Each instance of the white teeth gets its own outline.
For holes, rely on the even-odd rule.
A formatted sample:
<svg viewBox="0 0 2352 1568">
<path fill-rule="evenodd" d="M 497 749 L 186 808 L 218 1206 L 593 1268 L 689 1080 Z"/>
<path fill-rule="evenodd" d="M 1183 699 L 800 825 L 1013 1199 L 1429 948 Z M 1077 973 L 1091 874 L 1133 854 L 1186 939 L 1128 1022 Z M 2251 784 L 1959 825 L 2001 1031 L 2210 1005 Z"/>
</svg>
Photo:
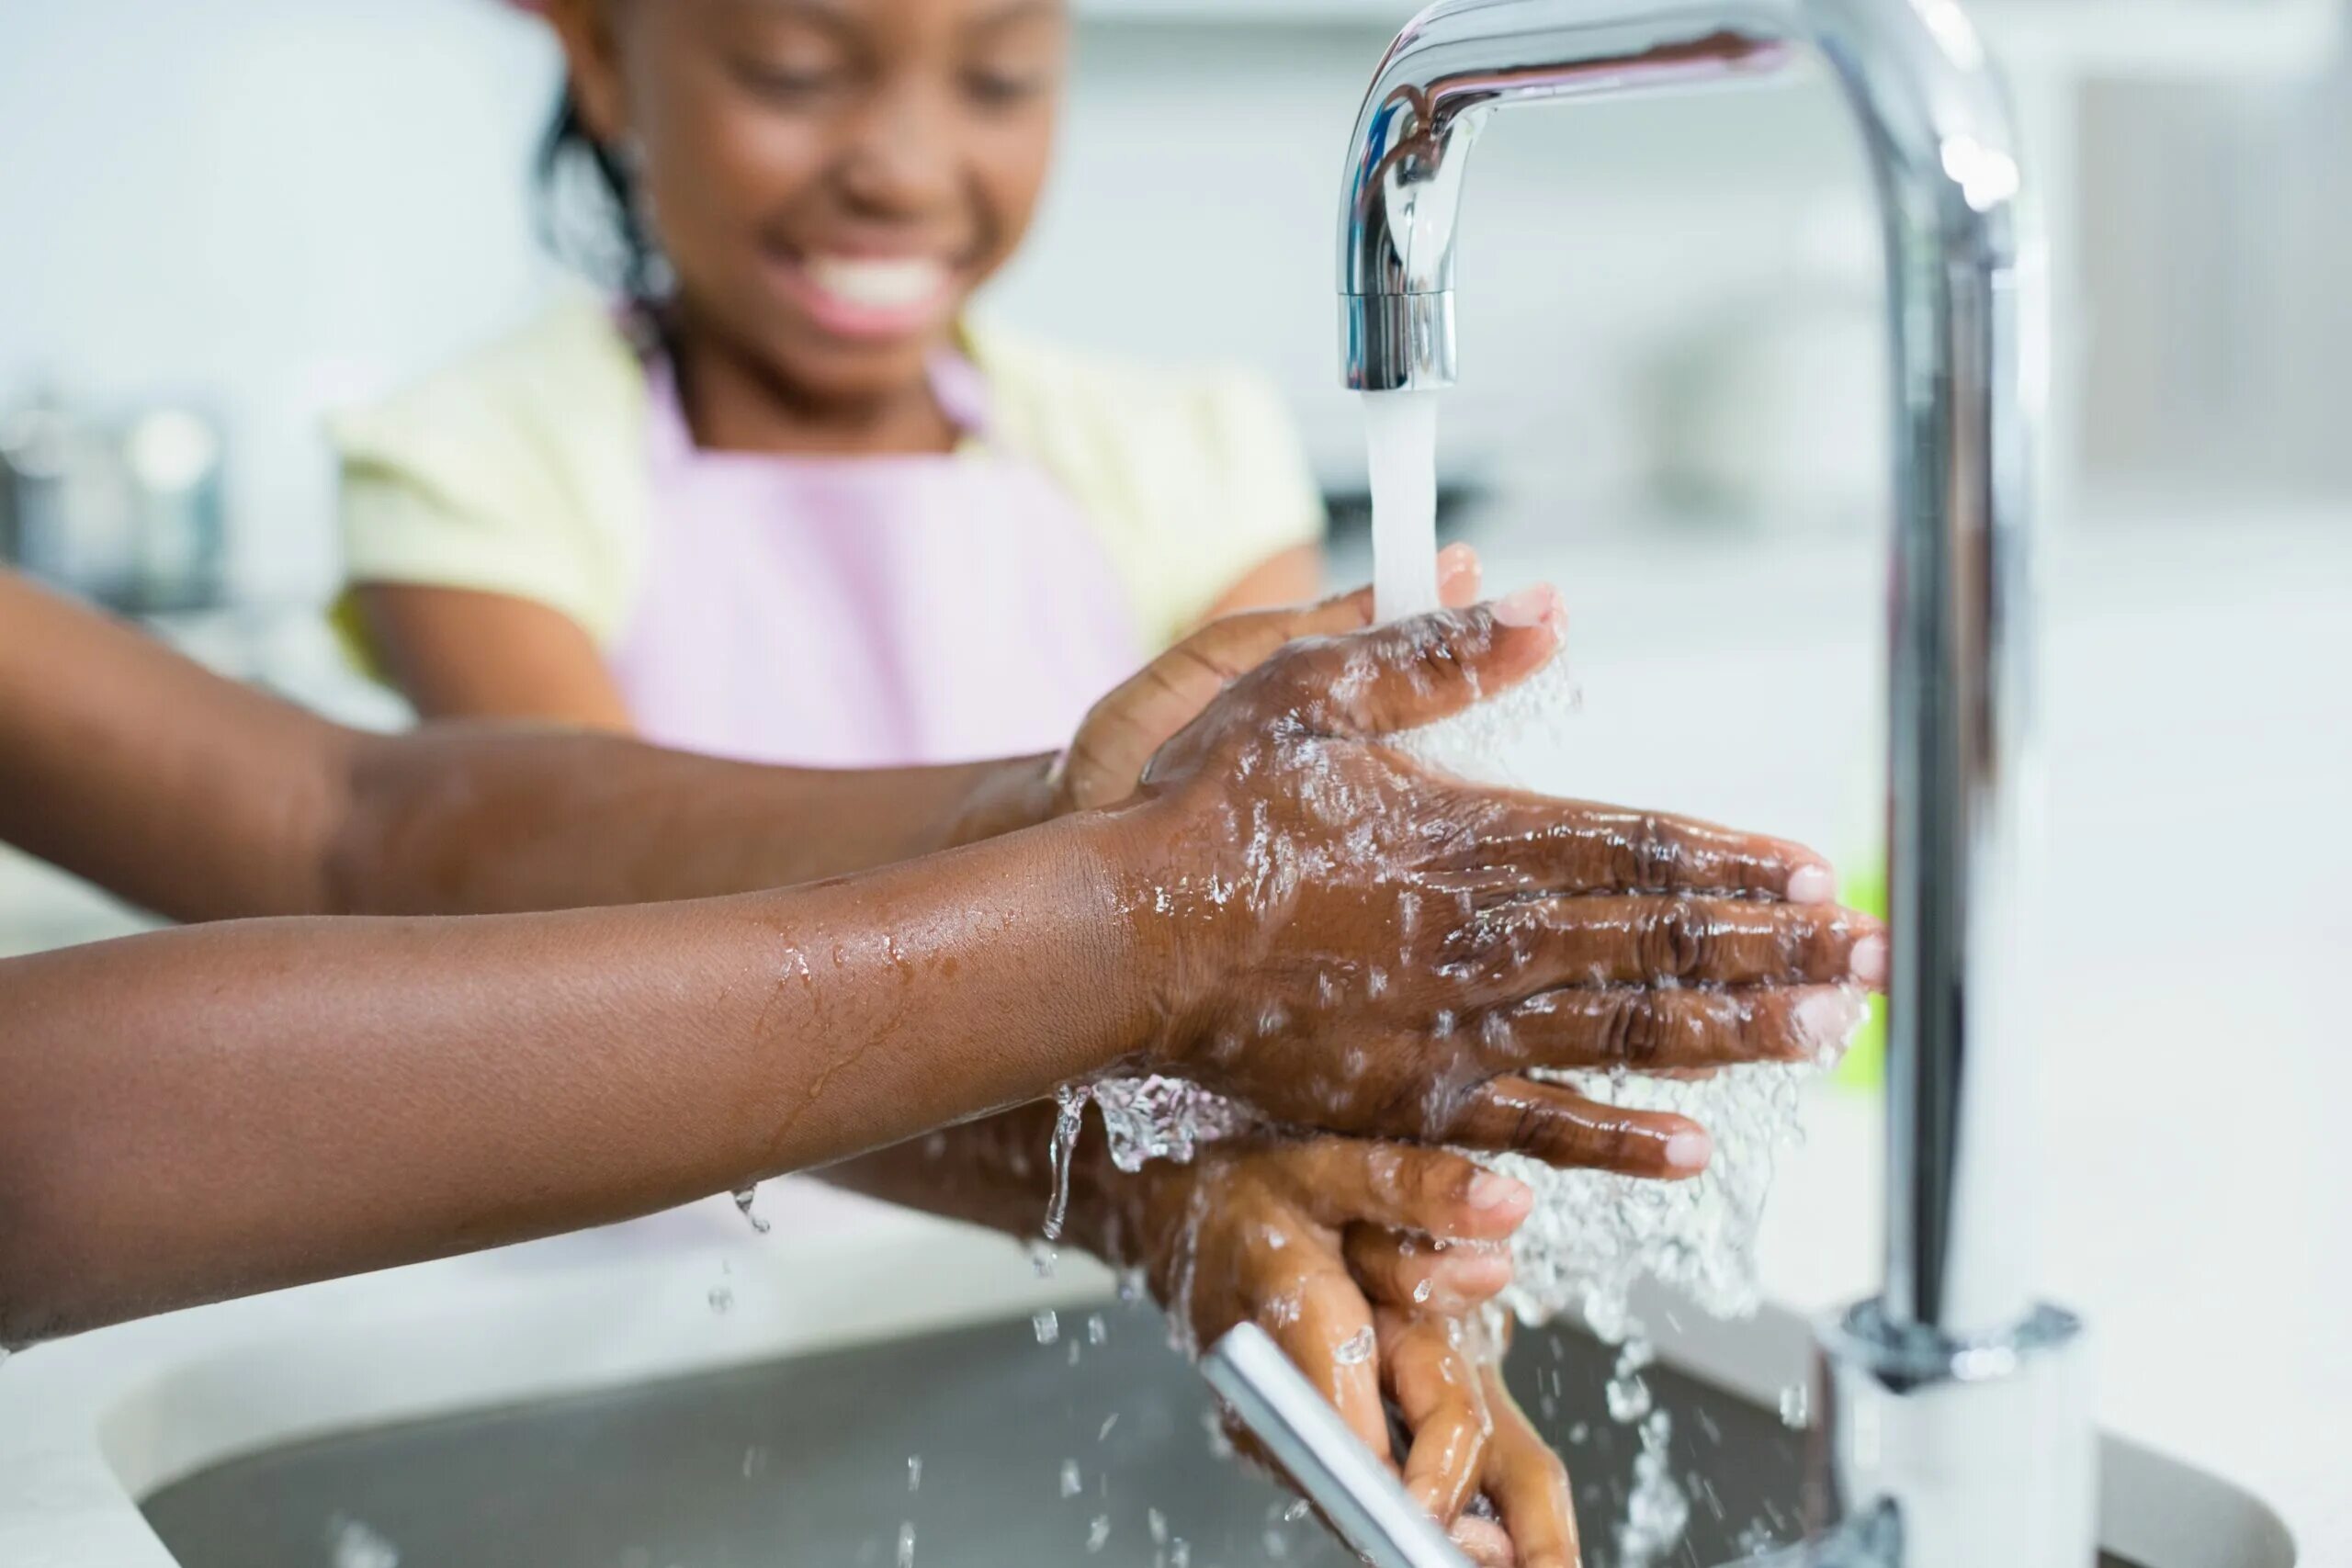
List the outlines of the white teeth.
<svg viewBox="0 0 2352 1568">
<path fill-rule="evenodd" d="M 805 264 L 808 276 L 820 288 L 852 305 L 876 309 L 895 309 L 918 305 L 941 294 L 946 283 L 946 269 L 938 262 L 925 258 L 888 259 L 855 259 L 812 256 Z"/>
</svg>

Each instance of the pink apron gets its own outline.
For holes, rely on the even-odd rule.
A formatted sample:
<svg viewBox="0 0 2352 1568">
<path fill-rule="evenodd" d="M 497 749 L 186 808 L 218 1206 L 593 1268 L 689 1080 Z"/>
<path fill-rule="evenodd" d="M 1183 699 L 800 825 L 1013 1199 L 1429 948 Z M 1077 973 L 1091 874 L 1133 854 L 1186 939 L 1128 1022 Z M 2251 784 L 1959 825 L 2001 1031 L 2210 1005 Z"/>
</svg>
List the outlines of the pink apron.
<svg viewBox="0 0 2352 1568">
<path fill-rule="evenodd" d="M 968 440 L 956 454 L 813 459 L 709 452 L 695 448 L 665 361 L 649 364 L 651 512 L 638 604 L 609 662 L 640 733 L 662 745 L 748 760 L 817 767 L 891 767 L 1032 754 L 1063 747 L 1092 702 L 1139 667 L 1143 651 L 1127 601 L 1094 531 L 1071 501 L 1034 465 L 987 448 L 985 384 L 969 362 L 949 357 L 933 367 L 934 391 Z M 765 1183 L 757 1201 L 779 1244 L 868 1224 L 869 1205 L 810 1180 Z M 721 1198 L 597 1233 L 584 1247 L 664 1250 L 684 1242 L 751 1238 L 745 1221 Z M 539 1255 L 561 1257 L 570 1247 L 542 1242 Z"/>
<path fill-rule="evenodd" d="M 934 387 L 947 412 L 973 439 L 956 454 L 828 458 L 704 452 L 695 447 L 664 361 L 650 369 L 650 507 L 639 599 L 610 663 L 640 732 L 662 745 L 749 760 L 827 767 L 889 767 L 1033 753 L 1063 746 L 1092 701 L 1136 669 L 1143 654 L 1127 601 L 1092 527 L 1051 479 L 1028 462 L 988 449 L 984 383 L 969 362 L 949 357 L 934 367 Z"/>
</svg>

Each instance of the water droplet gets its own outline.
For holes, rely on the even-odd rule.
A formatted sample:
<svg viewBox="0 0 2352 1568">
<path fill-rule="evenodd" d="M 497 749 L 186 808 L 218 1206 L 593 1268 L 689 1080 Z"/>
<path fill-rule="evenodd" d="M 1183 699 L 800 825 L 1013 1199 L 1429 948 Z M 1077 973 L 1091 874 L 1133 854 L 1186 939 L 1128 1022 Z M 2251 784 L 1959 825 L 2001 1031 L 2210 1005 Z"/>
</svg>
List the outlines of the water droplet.
<svg viewBox="0 0 2352 1568">
<path fill-rule="evenodd" d="M 1417 1282 L 1411 1293 L 1413 1301 L 1418 1303 L 1425 1303 L 1430 1300 L 1433 1292 L 1433 1280 L 1426 1277 Z"/>
<path fill-rule="evenodd" d="M 922 1468 L 922 1458 L 919 1454 L 909 1456 L 906 1462 L 908 1489 L 911 1494 L 920 1488 Z"/>
<path fill-rule="evenodd" d="M 1640 1420 L 1652 1411 L 1652 1395 L 1647 1384 L 1637 1373 L 1612 1378 L 1605 1387 L 1606 1403 L 1611 1419 L 1622 1425 L 1629 1425 Z"/>
<path fill-rule="evenodd" d="M 1149 1535 L 1155 1545 L 1165 1545 L 1168 1540 L 1167 1522 L 1164 1515 L 1155 1507 L 1147 1509 L 1147 1523 Z"/>
<path fill-rule="evenodd" d="M 338 1515 L 330 1524 L 329 1540 L 333 1568 L 399 1568 L 401 1554 L 388 1540 L 363 1522 Z"/>
<path fill-rule="evenodd" d="M 737 1208 L 757 1234 L 764 1235 L 770 1232 L 771 1224 L 753 1211 L 757 1198 L 757 1187 L 747 1187 L 733 1192 L 732 1197 Z"/>
<path fill-rule="evenodd" d="M 1374 1332 L 1369 1325 L 1358 1330 L 1333 1350 L 1333 1359 L 1338 1364 L 1347 1366 L 1361 1364 L 1372 1356 L 1375 1343 Z M 1425 1280 L 1421 1283 L 1425 1286 L 1430 1282 Z M 1417 1295 L 1417 1299 L 1425 1299 Z"/>
<path fill-rule="evenodd" d="M 748 1481 L 766 1467 L 768 1450 L 763 1447 L 754 1445 L 746 1449 L 743 1457 L 741 1470 L 743 1478 Z"/>
<path fill-rule="evenodd" d="M 1295 1523 L 1305 1520 L 1311 1511 L 1308 1504 L 1303 1499 L 1292 1501 L 1283 1511 L 1282 1517 L 1285 1523 Z"/>
<path fill-rule="evenodd" d="M 1780 1393 L 1779 1403 L 1780 1415 L 1784 1425 L 1792 1428 L 1804 1428 L 1809 1425 L 1809 1389 L 1804 1383 L 1796 1383 L 1783 1388 Z"/>
<path fill-rule="evenodd" d="M 916 1535 L 915 1528 L 912 1521 L 901 1523 L 899 1533 L 896 1561 L 899 1568 L 911 1568 L 914 1562 Z"/>
<path fill-rule="evenodd" d="M 1088 1316 L 1086 1324 L 1086 1337 L 1089 1345 L 1100 1346 L 1105 1343 L 1108 1337 L 1107 1324 L 1102 1313 L 1093 1313 Z"/>
<path fill-rule="evenodd" d="M 1111 1521 L 1107 1516 L 1096 1515 L 1091 1522 L 1085 1550 L 1091 1554 L 1100 1552 L 1107 1542 L 1111 1532 Z"/>
<path fill-rule="evenodd" d="M 1062 1464 L 1059 1479 L 1060 1495 L 1066 1499 L 1079 1495 L 1083 1490 L 1082 1473 L 1075 1460 L 1065 1460 Z"/>
<path fill-rule="evenodd" d="M 1059 1241 L 1066 1218 L 1074 1149 L 1082 1131 L 1084 1110 L 1092 1091 L 1086 1086 L 1066 1084 L 1056 1089 L 1057 1113 L 1050 1151 L 1051 1195 L 1043 1227 L 1043 1237 L 1048 1242 Z"/>
<path fill-rule="evenodd" d="M 1037 1345 L 1047 1346 L 1056 1343 L 1059 1336 L 1058 1315 L 1052 1308 L 1035 1312 L 1032 1316 L 1033 1330 Z"/>
<path fill-rule="evenodd" d="M 1058 1258 L 1057 1249 L 1041 1240 L 1032 1239 L 1025 1247 L 1035 1277 L 1042 1279 L 1053 1278 L 1057 1270 Z"/>
<path fill-rule="evenodd" d="M 734 1294 L 730 1287 L 723 1284 L 710 1288 L 707 1296 L 708 1304 L 713 1313 L 723 1315 L 731 1311 L 735 1302 Z"/>
</svg>

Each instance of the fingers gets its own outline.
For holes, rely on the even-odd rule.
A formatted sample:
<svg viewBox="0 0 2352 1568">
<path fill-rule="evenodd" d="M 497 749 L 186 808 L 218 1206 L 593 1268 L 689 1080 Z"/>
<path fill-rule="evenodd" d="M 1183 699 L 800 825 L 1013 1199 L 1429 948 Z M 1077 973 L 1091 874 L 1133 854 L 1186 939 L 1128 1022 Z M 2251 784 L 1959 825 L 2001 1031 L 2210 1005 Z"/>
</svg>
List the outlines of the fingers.
<svg viewBox="0 0 2352 1568">
<path fill-rule="evenodd" d="M 1665 978 L 1690 984 L 1883 983 L 1888 951 L 1882 926 L 1866 915 L 1833 905 L 1801 905 L 1704 897 L 1581 896 L 1523 900 L 1482 914 L 1464 934 L 1479 951 L 1474 964 L 1486 973 L 1484 1002 L 1495 1002 L 1555 985 L 1643 987 Z"/>
<path fill-rule="evenodd" d="M 1513 1276 L 1510 1252 L 1498 1241 L 1439 1242 L 1406 1232 L 1362 1224 L 1348 1226 L 1342 1244 L 1351 1272 L 1374 1303 L 1402 1308 L 1419 1306 L 1430 1313 L 1460 1314 L 1490 1299 L 1510 1282 Z"/>
<path fill-rule="evenodd" d="M 1449 1141 L 1473 1148 L 1522 1153 L 1557 1167 L 1600 1169 L 1655 1179 L 1683 1179 L 1702 1171 L 1712 1153 L 1712 1138 L 1698 1123 L 1677 1114 L 1609 1107 L 1562 1087 L 1514 1077 L 1495 1077 L 1473 1091 L 1442 1134 Z"/>
<path fill-rule="evenodd" d="M 1684 818 L 1517 794 L 1501 799 L 1477 848 L 1483 862 L 1527 890 L 1557 893 L 1697 893 L 1772 897 L 1800 904 L 1826 903 L 1835 895 L 1836 878 L 1824 857 L 1800 844 Z"/>
<path fill-rule="evenodd" d="M 1482 586 L 1482 565 L 1473 547 L 1456 542 L 1441 550 L 1437 558 L 1441 604 L 1447 608 L 1465 608 L 1476 603 Z"/>
<path fill-rule="evenodd" d="M 1516 1568 L 1517 1557 L 1509 1534 L 1496 1521 L 1466 1514 L 1455 1521 L 1450 1533 L 1455 1544 L 1476 1568 Z"/>
<path fill-rule="evenodd" d="M 1555 590 L 1541 586 L 1490 604 L 1414 617 L 1317 645 L 1285 673 L 1297 712 L 1329 734 L 1359 737 L 1379 736 L 1428 724 L 1499 693 L 1544 667 L 1561 644 L 1565 613 Z"/>
<path fill-rule="evenodd" d="M 1501 1025 L 1482 1027 L 1482 1037 L 1496 1055 L 1514 1065 L 1564 1068 L 1623 1066 L 1639 1071 L 1670 1068 L 1698 1068 L 1765 1061 L 1829 1061 L 1841 1055 L 1866 1013 L 1861 991 L 1839 984 L 1744 987 L 1724 990 L 1570 987 L 1540 993 L 1492 1015 Z"/>
<path fill-rule="evenodd" d="M 1496 1507 L 1511 1540 L 1520 1568 L 1577 1568 L 1581 1559 L 1569 1480 L 1563 1462 L 1532 1427 L 1511 1396 L 1498 1368 L 1481 1369 L 1482 1390 L 1492 1426 L 1481 1489 Z"/>
<path fill-rule="evenodd" d="M 1225 687 L 1293 641 L 1310 637 L 1334 637 L 1373 625 L 1373 591 L 1366 587 L 1312 604 L 1270 608 L 1228 615 L 1202 626 L 1102 698 L 1090 711 L 1059 767 L 1063 795 L 1073 810 L 1113 804 L 1132 793 L 1150 756 L 1201 713 Z M 1442 603 L 1456 608 L 1475 601 L 1483 574 L 1475 549 L 1458 543 L 1441 552 L 1438 559 Z"/>
<path fill-rule="evenodd" d="M 1382 1402 L 1371 1304 L 1337 1258 L 1320 1255 L 1303 1269 L 1291 1288 L 1266 1296 L 1253 1316 L 1374 1454 L 1385 1461 L 1389 1457 L 1388 1429 Z"/>
<path fill-rule="evenodd" d="M 1388 1311 L 1378 1316 L 1385 1379 L 1412 1438 L 1404 1464 L 1403 1480 L 1409 1494 L 1442 1524 L 1451 1524 L 1458 1517 L 1484 1470 L 1489 1425 L 1476 1370 L 1453 1341 L 1451 1319 Z"/>
<path fill-rule="evenodd" d="M 1513 1231 L 1531 1209 L 1533 1196 L 1524 1185 L 1441 1148 L 1338 1137 L 1318 1137 L 1276 1147 L 1268 1154 L 1287 1179 L 1293 1198 L 1317 1219 L 1335 1227 L 1359 1222 L 1451 1239 L 1499 1239 Z"/>
<path fill-rule="evenodd" d="M 1165 651 L 1093 705 L 1060 764 L 1061 789 L 1073 809 L 1086 809 L 1121 800 L 1132 793 L 1152 754 L 1194 718 L 1235 679 L 1258 666 L 1286 644 L 1306 637 L 1330 637 L 1369 626 L 1374 613 L 1370 588 L 1307 605 L 1246 612 L 1213 621 Z"/>
</svg>

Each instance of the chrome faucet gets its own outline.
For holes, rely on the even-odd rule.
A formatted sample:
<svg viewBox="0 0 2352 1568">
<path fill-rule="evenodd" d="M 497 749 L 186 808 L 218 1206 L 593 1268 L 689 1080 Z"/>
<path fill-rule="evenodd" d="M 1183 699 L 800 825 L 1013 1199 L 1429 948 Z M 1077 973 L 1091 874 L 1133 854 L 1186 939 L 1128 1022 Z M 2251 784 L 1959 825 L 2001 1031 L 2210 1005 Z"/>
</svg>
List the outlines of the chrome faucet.
<svg viewBox="0 0 2352 1568">
<path fill-rule="evenodd" d="M 1346 383 L 1364 392 L 1450 386 L 1457 376 L 1453 304 L 1456 217 L 1471 144 L 1494 110 L 1522 104 L 1726 84 L 1770 74 L 1808 54 L 1826 62 L 1851 109 L 1873 167 L 1883 220 L 1894 375 L 1894 542 L 1889 592 L 1891 953 L 1884 1289 L 1819 1331 L 1808 1561 L 1899 1562 L 1906 1568 L 2083 1568 L 2094 1556 L 2095 1450 L 2081 1324 L 2033 1298 L 2031 1250 L 2015 1236 L 2036 1196 L 2018 1178 L 2019 1123 L 2001 1052 L 2017 1049 L 2018 869 L 2030 789 L 2031 428 L 2045 357 L 2036 250 L 2024 237 L 2017 147 L 2003 85 L 1957 0 L 1440 0 L 1407 25 L 1377 69 L 1344 165 L 1340 271 Z"/>
</svg>

